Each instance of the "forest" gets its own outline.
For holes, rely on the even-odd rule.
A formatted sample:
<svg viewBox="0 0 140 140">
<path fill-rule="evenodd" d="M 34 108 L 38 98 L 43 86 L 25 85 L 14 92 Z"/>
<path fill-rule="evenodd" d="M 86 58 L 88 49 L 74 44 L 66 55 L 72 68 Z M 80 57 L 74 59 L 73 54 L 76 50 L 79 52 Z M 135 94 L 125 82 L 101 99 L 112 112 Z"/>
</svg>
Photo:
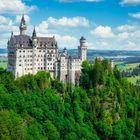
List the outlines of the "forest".
<svg viewBox="0 0 140 140">
<path fill-rule="evenodd" d="M 80 84 L 75 86 L 70 83 L 66 85 L 59 81 L 51 78 L 49 73 L 41 71 L 34 75 L 26 75 L 20 78 L 14 79 L 11 73 L 9 73 L 2 69 L 0 69 L 0 140 L 133 140 L 140 140 L 140 89 L 127 81 L 127 79 L 122 76 L 117 67 L 111 68 L 110 63 L 106 60 L 101 61 L 96 59 L 94 64 L 90 64 L 86 61 L 83 62 L 82 67 L 82 72 L 80 80 Z"/>
</svg>

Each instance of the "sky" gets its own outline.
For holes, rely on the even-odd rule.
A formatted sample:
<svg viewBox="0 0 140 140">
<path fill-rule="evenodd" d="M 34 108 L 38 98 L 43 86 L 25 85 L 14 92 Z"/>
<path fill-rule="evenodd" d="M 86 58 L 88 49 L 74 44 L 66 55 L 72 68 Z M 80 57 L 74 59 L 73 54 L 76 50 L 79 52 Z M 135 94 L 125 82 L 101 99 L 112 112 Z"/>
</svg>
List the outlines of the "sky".
<svg viewBox="0 0 140 140">
<path fill-rule="evenodd" d="M 69 49 L 73 48 L 77 48 L 79 44 L 79 40 L 82 35 L 86 38 L 87 42 L 88 49 L 109 50 L 140 50 L 140 0 L 11 0 L 0 0 L 0 48 L 7 48 L 7 42 L 11 35 L 12 30 L 15 35 L 19 34 L 19 26 L 22 14 L 24 13 L 27 24 L 27 34 L 32 35 L 33 28 L 36 26 L 37 36 L 55 36 L 60 49 L 65 47 Z"/>
</svg>

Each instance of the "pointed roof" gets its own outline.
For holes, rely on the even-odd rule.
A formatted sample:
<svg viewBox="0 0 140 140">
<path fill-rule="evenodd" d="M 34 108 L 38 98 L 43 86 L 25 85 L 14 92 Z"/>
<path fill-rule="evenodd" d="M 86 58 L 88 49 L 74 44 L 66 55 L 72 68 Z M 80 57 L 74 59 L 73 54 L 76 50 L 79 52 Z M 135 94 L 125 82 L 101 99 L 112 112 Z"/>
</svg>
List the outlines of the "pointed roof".
<svg viewBox="0 0 140 140">
<path fill-rule="evenodd" d="M 24 13 L 22 16 L 20 25 L 26 25 L 26 20 L 25 22 Z"/>
<path fill-rule="evenodd" d="M 35 27 L 34 26 L 33 35 L 32 33 L 32 38 L 36 38 L 37 36 Z"/>
</svg>

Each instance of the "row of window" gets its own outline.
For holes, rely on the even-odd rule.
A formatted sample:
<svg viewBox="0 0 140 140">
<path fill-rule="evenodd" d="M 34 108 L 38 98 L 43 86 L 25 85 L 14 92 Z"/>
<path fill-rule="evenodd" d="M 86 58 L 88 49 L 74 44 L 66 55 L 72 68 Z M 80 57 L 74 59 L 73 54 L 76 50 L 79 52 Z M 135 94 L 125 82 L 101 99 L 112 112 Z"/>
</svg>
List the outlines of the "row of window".
<svg viewBox="0 0 140 140">
<path fill-rule="evenodd" d="M 48 63 L 48 65 L 50 65 L 50 66 L 53 65 L 53 63 Z M 38 65 L 44 65 L 42 63 L 39 63 Z M 31 64 L 28 64 L 28 66 L 32 66 L 32 63 Z M 22 66 L 22 64 L 19 64 L 19 66 Z M 35 65 L 35 64 L 34 65 Z M 44 64 L 45 65 L 45 64 Z"/>
<path fill-rule="evenodd" d="M 55 50 L 47 50 L 47 53 L 55 53 Z M 23 50 L 19 50 L 20 54 L 21 52 L 25 52 L 25 50 L 21 51 Z M 45 50 L 39 50 L 39 52 L 45 52 Z M 28 50 L 28 52 L 34 52 L 32 50 Z"/>
<path fill-rule="evenodd" d="M 46 70 L 46 68 L 44 67 L 39 67 L 36 69 L 41 70 Z M 48 67 L 48 70 L 53 70 L 55 68 L 53 67 Z M 33 70 L 33 68 L 25 68 L 25 70 Z"/>
<path fill-rule="evenodd" d="M 46 55 L 49 57 L 55 57 L 55 55 L 50 55 L 52 54 L 48 55 L 50 54 Z M 23 55 L 19 55 L 20 59 L 22 56 L 24 59 L 25 55 L 21 56 Z M 28 55 L 25 57 L 33 57 L 33 55 Z M 39 55 L 36 57 L 44 57 L 44 55 Z M 36 56 L 35 54 L 34 56 Z"/>
</svg>

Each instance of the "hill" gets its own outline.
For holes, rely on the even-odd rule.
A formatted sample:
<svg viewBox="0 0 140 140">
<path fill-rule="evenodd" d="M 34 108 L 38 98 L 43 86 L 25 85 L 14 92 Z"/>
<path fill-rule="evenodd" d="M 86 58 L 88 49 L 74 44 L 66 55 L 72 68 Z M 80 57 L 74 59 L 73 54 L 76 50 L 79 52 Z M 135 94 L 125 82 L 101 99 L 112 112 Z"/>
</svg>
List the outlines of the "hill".
<svg viewBox="0 0 140 140">
<path fill-rule="evenodd" d="M 118 68 L 111 69 L 111 67 L 107 60 L 101 61 L 96 59 L 94 64 L 90 64 L 85 61 L 82 65 L 82 73 L 80 81 L 80 85 L 73 86 L 71 83 L 65 85 L 59 81 L 52 79 L 48 73 L 40 71 L 35 75 L 27 75 L 15 80 L 11 74 L 1 69 L 0 72 L 0 139 L 3 140 L 51 140 L 90 140 L 123 140 L 127 139 L 140 140 L 140 89 L 132 85 L 124 78 L 122 78 Z"/>
</svg>

